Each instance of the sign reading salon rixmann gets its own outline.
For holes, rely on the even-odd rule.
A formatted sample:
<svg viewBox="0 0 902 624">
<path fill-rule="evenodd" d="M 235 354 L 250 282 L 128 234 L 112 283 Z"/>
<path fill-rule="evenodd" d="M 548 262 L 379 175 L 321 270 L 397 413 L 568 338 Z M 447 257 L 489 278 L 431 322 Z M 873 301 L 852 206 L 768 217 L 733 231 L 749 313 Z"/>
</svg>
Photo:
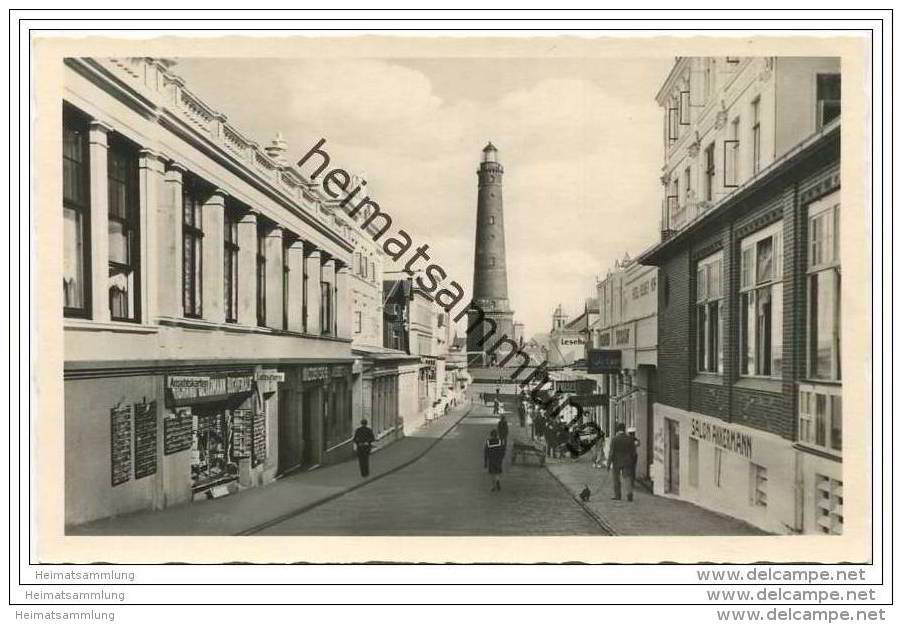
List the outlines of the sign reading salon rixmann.
<svg viewBox="0 0 902 624">
<path fill-rule="evenodd" d="M 750 459 L 752 452 L 752 438 L 750 434 L 745 433 L 713 423 L 691 418 L 689 436 L 713 443 L 717 446 L 731 451 L 739 455 Z"/>
</svg>

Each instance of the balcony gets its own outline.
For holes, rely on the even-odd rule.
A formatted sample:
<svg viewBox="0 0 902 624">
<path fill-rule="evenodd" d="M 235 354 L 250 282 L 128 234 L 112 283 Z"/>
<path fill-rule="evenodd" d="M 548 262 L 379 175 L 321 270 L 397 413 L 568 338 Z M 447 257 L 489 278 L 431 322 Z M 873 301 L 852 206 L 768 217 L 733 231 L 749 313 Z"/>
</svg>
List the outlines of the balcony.
<svg viewBox="0 0 902 624">
<path fill-rule="evenodd" d="M 680 203 L 679 198 L 674 196 L 667 196 L 662 203 L 662 217 L 661 222 L 662 240 L 666 240 L 692 223 L 711 208 L 713 202 L 699 201 L 692 197 Z"/>
</svg>

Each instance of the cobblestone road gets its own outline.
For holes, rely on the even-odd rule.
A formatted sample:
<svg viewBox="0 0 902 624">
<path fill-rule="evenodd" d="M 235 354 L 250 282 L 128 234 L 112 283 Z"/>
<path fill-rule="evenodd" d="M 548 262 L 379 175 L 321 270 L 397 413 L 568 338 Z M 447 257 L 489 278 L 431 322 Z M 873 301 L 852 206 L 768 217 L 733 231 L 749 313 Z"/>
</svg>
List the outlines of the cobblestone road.
<svg viewBox="0 0 902 624">
<path fill-rule="evenodd" d="M 339 498 L 265 529 L 263 535 L 604 535 L 600 526 L 547 470 L 537 466 L 510 466 L 510 455 L 506 459 L 501 492 L 491 492 L 490 478 L 483 467 L 482 445 L 495 421 L 483 407 L 478 407 L 455 427 L 424 457 L 411 465 Z"/>
</svg>

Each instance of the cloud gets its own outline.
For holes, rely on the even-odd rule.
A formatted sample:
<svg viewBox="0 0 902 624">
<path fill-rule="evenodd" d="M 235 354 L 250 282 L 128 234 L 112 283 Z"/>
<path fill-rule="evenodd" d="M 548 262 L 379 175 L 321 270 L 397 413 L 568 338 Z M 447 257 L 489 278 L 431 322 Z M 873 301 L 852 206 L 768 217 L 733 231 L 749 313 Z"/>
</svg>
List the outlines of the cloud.
<svg viewBox="0 0 902 624">
<path fill-rule="evenodd" d="M 214 109 L 224 101 L 231 121 L 262 143 L 281 130 L 298 159 L 322 136 L 335 166 L 368 173 L 368 191 L 419 244 L 429 243 L 431 257 L 470 292 L 476 208 L 476 169 L 486 140 L 497 144 L 505 170 L 504 197 L 510 297 L 528 333 L 544 331 L 558 302 L 575 313 L 594 292 L 594 276 L 605 272 L 627 250 L 631 256 L 656 239 L 661 193 L 657 177 L 662 155 L 660 114 L 652 98 L 662 75 L 651 81 L 636 70 L 637 62 L 604 67 L 603 81 L 596 74 L 558 76 L 549 60 L 519 87 L 492 98 L 474 98 L 466 89 L 440 95 L 441 71 L 454 73 L 457 59 L 443 59 L 434 73 L 386 60 L 204 60 L 184 60 L 177 69 L 192 84 L 196 77 Z M 506 71 L 504 59 L 487 59 L 501 72 Z M 230 75 L 227 85 L 209 76 Z M 244 85 L 238 94 L 233 85 Z"/>
</svg>

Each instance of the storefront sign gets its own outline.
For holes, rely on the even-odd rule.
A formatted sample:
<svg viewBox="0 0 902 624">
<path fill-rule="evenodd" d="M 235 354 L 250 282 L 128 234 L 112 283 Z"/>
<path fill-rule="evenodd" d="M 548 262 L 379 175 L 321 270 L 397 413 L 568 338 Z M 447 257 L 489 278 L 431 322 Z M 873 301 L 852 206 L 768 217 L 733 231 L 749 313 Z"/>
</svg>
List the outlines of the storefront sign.
<svg viewBox="0 0 902 624">
<path fill-rule="evenodd" d="M 132 457 L 131 452 L 132 424 L 132 405 L 116 406 L 111 411 L 111 486 L 116 486 L 129 480 L 131 476 Z"/>
<path fill-rule="evenodd" d="M 251 457 L 253 438 L 253 410 L 249 409 L 232 409 L 232 457 L 238 459 Z"/>
<path fill-rule="evenodd" d="M 304 382 L 313 381 L 318 381 L 328 379 L 329 375 L 329 366 L 314 366 L 312 367 L 307 367 L 302 369 L 302 379 Z"/>
<path fill-rule="evenodd" d="M 592 374 L 615 374 L 620 372 L 622 365 L 621 350 L 597 349 L 590 349 L 588 352 L 587 373 Z"/>
<path fill-rule="evenodd" d="M 585 344 L 585 340 L 581 337 L 577 337 L 573 338 L 560 338 L 560 346 L 577 346 Z"/>
<path fill-rule="evenodd" d="M 255 380 L 258 382 L 283 383 L 285 380 L 285 373 L 275 370 L 266 369 L 255 372 Z"/>
<path fill-rule="evenodd" d="M 593 394 L 597 385 L 595 380 L 591 379 L 574 379 L 572 380 L 560 380 L 555 382 L 555 390 L 558 391 L 571 394 Z"/>
<path fill-rule="evenodd" d="M 702 440 L 712 442 L 717 446 L 731 451 L 747 458 L 751 458 L 752 452 L 752 438 L 750 434 L 742 432 L 710 422 L 692 418 L 690 425 L 690 436 Z"/>
<path fill-rule="evenodd" d="M 193 427 L 193 419 L 190 408 L 182 408 L 167 416 L 164 420 L 164 455 L 169 455 L 186 450 L 190 449 L 192 445 Z"/>
<path fill-rule="evenodd" d="M 136 480 L 157 473 L 157 405 L 155 401 L 150 403 L 135 404 L 134 470 Z"/>
<path fill-rule="evenodd" d="M 266 444 L 265 415 L 260 411 L 255 411 L 253 414 L 252 466 L 256 466 L 264 462 L 266 458 Z"/>
<path fill-rule="evenodd" d="M 347 366 L 336 366 L 332 368 L 332 378 L 338 378 L 345 377 L 350 371 Z"/>
<path fill-rule="evenodd" d="M 179 376 L 173 375 L 167 376 L 167 403 L 171 406 L 220 401 L 227 399 L 232 395 L 251 392 L 253 388 L 254 377 L 250 375 L 238 375 L 217 374 L 208 376 Z"/>
<path fill-rule="evenodd" d="M 569 401 L 574 404 L 584 407 L 593 407 L 606 405 L 607 395 L 603 394 L 578 394 L 570 397 Z"/>
</svg>

